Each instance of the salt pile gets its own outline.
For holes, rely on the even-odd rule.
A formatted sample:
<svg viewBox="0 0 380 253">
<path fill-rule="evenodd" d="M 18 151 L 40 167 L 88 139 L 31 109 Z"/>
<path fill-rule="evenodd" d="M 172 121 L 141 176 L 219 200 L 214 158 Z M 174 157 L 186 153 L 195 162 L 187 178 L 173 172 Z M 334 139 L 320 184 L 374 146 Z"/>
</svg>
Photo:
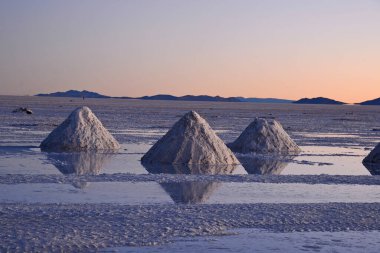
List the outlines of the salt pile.
<svg viewBox="0 0 380 253">
<path fill-rule="evenodd" d="M 300 152 L 300 148 L 298 146 L 290 137 L 285 131 L 279 122 L 275 120 L 268 120 L 261 118 L 255 118 L 254 120 L 242 133 L 233 143 L 229 144 L 229 146 L 234 152 L 243 153 L 279 153 L 283 154 L 292 153 L 296 153 Z"/>
<path fill-rule="evenodd" d="M 151 148 L 142 158 L 142 164 L 202 164 L 206 165 L 231 164 L 239 164 L 239 162 L 233 153 L 215 133 L 204 119 L 193 110 L 186 114 L 158 141 Z"/>
<path fill-rule="evenodd" d="M 378 164 L 380 167 L 380 142 L 368 155 L 364 158 L 363 163 Z"/>
<path fill-rule="evenodd" d="M 50 133 L 46 139 L 41 143 L 40 148 L 44 151 L 80 151 L 91 150 L 95 151 L 100 150 L 116 150 L 120 148 L 120 145 L 102 124 L 99 120 L 88 107 L 80 107 L 73 111 L 65 121 Z"/>
</svg>

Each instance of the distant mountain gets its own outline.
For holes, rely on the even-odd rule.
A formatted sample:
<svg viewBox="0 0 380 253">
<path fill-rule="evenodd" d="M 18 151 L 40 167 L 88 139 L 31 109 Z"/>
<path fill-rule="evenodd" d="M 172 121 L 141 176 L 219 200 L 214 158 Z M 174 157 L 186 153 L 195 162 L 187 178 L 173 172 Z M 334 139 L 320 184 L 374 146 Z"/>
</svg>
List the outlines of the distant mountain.
<svg viewBox="0 0 380 253">
<path fill-rule="evenodd" d="M 315 98 L 303 98 L 297 101 L 295 101 L 292 103 L 299 104 L 332 104 L 339 105 L 346 104 L 343 102 L 337 101 L 332 99 L 321 97 L 317 97 Z"/>
<path fill-rule="evenodd" d="M 357 104 L 364 105 L 380 105 L 380 98 L 378 98 L 376 99 L 370 100 L 359 103 Z"/>
<path fill-rule="evenodd" d="M 262 103 L 290 103 L 295 102 L 292 100 L 283 99 L 271 98 L 250 98 L 238 97 L 238 99 L 242 102 Z"/>
<path fill-rule="evenodd" d="M 135 97 L 137 98 L 122 96 L 124 97 L 112 97 L 103 95 L 98 93 L 85 90 L 81 91 L 73 90 L 62 92 L 57 92 L 45 94 L 38 94 L 35 96 L 54 97 L 75 97 L 79 98 L 83 97 L 88 98 L 108 98 L 131 99 L 154 100 L 160 100 L 183 101 L 199 101 L 222 102 L 241 102 L 264 103 L 289 103 L 294 102 L 291 100 L 271 98 L 255 98 L 233 97 L 209 96 L 207 95 L 194 95 L 176 96 L 165 94 L 160 94 L 151 96 Z"/>
<path fill-rule="evenodd" d="M 102 95 L 98 93 L 85 90 L 81 91 L 73 90 L 67 90 L 69 91 L 61 92 L 57 92 L 45 94 L 38 94 L 35 96 L 52 97 L 70 97 L 83 98 L 81 97 L 90 98 L 111 98 L 108 96 Z"/>
<path fill-rule="evenodd" d="M 255 98 L 233 97 L 226 97 L 228 98 L 218 96 L 198 95 L 199 96 L 191 95 L 187 95 L 179 97 L 171 95 L 161 94 L 157 95 L 151 96 L 146 96 L 137 98 L 135 99 L 152 100 L 167 100 L 188 101 L 201 101 L 222 102 L 242 102 L 263 103 L 291 103 L 294 101 L 292 100 L 281 99 L 271 98 Z"/>
<path fill-rule="evenodd" d="M 198 95 L 199 96 L 191 95 L 187 95 L 178 97 L 176 96 L 164 94 L 158 94 L 160 95 L 149 96 L 145 96 L 136 98 L 136 99 L 151 100 L 166 100 L 187 101 L 200 101 L 229 102 L 242 102 L 237 98 L 232 97 L 226 98 L 218 96 Z"/>
<path fill-rule="evenodd" d="M 240 100 L 235 97 L 228 97 L 226 98 L 218 96 L 213 96 L 201 95 L 197 96 L 191 95 L 187 95 L 185 96 L 179 97 L 179 100 L 188 101 L 205 101 L 224 102 L 241 102 Z"/>
<path fill-rule="evenodd" d="M 162 94 L 157 94 L 159 95 L 150 96 L 146 96 L 135 98 L 135 99 L 152 100 L 178 100 L 178 97 L 170 95 Z"/>
</svg>

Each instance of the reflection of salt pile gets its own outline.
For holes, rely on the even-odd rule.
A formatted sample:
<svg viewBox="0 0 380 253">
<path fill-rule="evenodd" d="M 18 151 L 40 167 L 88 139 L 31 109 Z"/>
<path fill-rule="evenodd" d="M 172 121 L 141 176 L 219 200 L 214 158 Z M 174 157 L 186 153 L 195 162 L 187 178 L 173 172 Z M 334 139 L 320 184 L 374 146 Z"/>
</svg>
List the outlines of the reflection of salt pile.
<svg viewBox="0 0 380 253">
<path fill-rule="evenodd" d="M 142 164 L 195 164 L 212 165 L 235 164 L 239 164 L 239 162 L 235 156 L 215 133 L 204 119 L 195 112 L 191 111 L 183 116 L 168 132 L 168 133 L 159 140 L 142 158 Z"/>
<path fill-rule="evenodd" d="M 368 170 L 369 170 L 372 175 L 380 175 L 380 143 L 364 158 L 363 163 Z"/>
<path fill-rule="evenodd" d="M 280 155 L 272 156 L 274 155 L 269 156 L 266 154 L 238 154 L 237 157 L 242 165 L 249 174 L 272 175 L 280 175 L 283 170 L 294 157 L 295 156 L 284 156 Z"/>
<path fill-rule="evenodd" d="M 159 183 L 171 197 L 175 203 L 186 204 L 191 204 L 202 203 L 206 202 L 215 190 L 215 189 L 219 187 L 220 183 L 214 182 L 198 182 L 194 181 L 194 182 L 167 183 Z"/>
<path fill-rule="evenodd" d="M 280 153 L 284 154 L 289 153 L 298 153 L 300 149 L 297 144 L 293 141 L 283 128 L 280 123 L 275 120 L 268 120 L 261 118 L 256 118 L 242 133 L 233 143 L 229 144 L 229 146 L 234 152 L 243 153 L 248 153 L 252 152 L 257 153 Z"/>
<path fill-rule="evenodd" d="M 366 163 L 373 163 L 380 164 L 380 142 L 364 159 L 363 162 Z"/>
<path fill-rule="evenodd" d="M 236 165 L 226 165 L 228 164 L 220 165 L 214 165 L 192 164 L 151 164 L 143 163 L 143 165 L 149 173 L 156 174 L 164 173 L 167 174 L 207 174 L 211 175 L 218 174 L 232 174 L 235 169 L 236 169 Z"/>
<path fill-rule="evenodd" d="M 84 188 L 88 187 L 89 183 L 84 181 L 76 181 L 72 182 L 72 184 L 75 188 L 80 189 L 86 189 Z"/>
<path fill-rule="evenodd" d="M 88 175 L 98 175 L 106 162 L 112 158 L 113 154 L 102 153 L 88 152 L 73 152 L 71 153 L 48 153 L 47 155 L 48 159 L 61 173 L 65 174 Z"/>
<path fill-rule="evenodd" d="M 49 134 L 47 138 L 40 145 L 41 149 L 45 151 L 70 151 L 99 150 L 115 150 L 120 148 L 119 144 L 92 112 L 87 106 L 75 109 L 66 120 Z"/>
</svg>

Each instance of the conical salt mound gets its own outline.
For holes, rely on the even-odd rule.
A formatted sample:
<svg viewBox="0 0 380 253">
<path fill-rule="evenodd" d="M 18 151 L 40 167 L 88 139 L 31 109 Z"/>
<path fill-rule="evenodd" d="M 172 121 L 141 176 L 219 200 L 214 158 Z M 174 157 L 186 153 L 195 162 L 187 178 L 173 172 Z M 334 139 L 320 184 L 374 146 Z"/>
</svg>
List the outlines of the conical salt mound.
<svg viewBox="0 0 380 253">
<path fill-rule="evenodd" d="M 80 107 L 73 111 L 67 119 L 49 134 L 47 138 L 41 143 L 40 148 L 44 151 L 65 151 L 106 150 L 116 150 L 120 148 L 119 144 L 92 112 L 88 107 Z"/>
<path fill-rule="evenodd" d="M 364 158 L 363 163 L 378 164 L 380 165 L 380 142 L 368 155 Z"/>
<path fill-rule="evenodd" d="M 204 119 L 194 111 L 191 111 L 183 116 L 179 121 L 175 123 L 173 127 L 156 143 L 152 147 L 142 158 L 142 164 L 202 164 L 206 165 L 239 164 L 239 162 L 233 153 L 215 133 Z"/>
<path fill-rule="evenodd" d="M 228 145 L 234 152 L 243 153 L 279 153 L 283 154 L 292 153 L 299 153 L 300 149 L 297 144 L 293 141 L 283 128 L 280 123 L 275 120 L 268 120 L 261 118 L 256 118 L 242 133 L 234 142 Z"/>
</svg>

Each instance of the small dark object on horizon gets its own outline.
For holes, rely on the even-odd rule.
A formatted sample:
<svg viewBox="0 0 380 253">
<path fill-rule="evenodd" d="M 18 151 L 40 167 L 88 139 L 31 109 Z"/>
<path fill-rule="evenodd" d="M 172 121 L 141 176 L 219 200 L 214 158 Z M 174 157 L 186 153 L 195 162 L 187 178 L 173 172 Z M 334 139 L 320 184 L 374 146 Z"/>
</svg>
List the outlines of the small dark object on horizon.
<svg viewBox="0 0 380 253">
<path fill-rule="evenodd" d="M 27 114 L 33 114 L 33 111 L 32 110 L 25 107 L 20 107 L 12 111 L 13 113 L 24 112 Z"/>
<path fill-rule="evenodd" d="M 380 128 L 373 128 L 372 131 L 377 131 L 375 132 L 380 131 Z"/>
</svg>

